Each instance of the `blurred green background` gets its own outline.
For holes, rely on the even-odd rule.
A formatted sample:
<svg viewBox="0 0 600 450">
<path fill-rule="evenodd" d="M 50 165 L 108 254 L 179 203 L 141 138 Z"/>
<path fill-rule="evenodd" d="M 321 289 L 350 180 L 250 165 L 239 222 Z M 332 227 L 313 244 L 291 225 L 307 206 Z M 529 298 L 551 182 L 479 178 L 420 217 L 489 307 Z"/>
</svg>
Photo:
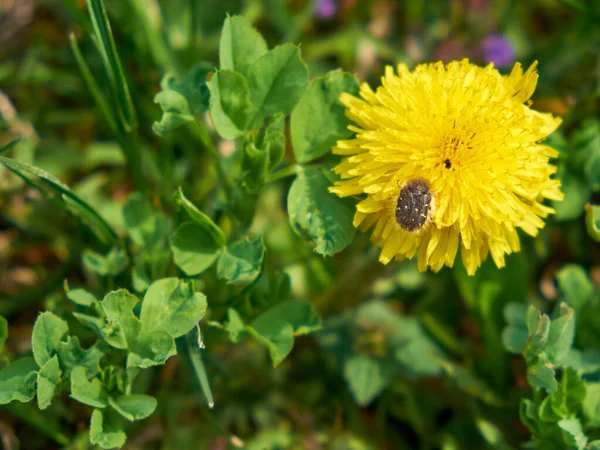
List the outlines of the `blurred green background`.
<svg viewBox="0 0 600 450">
<path fill-rule="evenodd" d="M 532 436 L 519 419 L 519 399 L 532 397 L 522 357 L 508 354 L 502 340 L 507 303 L 532 303 L 547 313 L 570 294 L 555 280 L 557 271 L 570 262 L 594 292 L 587 320 L 577 322 L 577 346 L 589 355 L 600 350 L 600 307 L 597 293 L 600 280 L 600 249 L 585 230 L 584 206 L 600 197 L 600 2 L 596 0 L 312 0 L 106 0 L 107 11 L 137 114 L 136 146 L 143 156 L 146 188 L 169 215 L 171 195 L 181 184 L 194 200 L 214 197 L 215 176 L 200 136 L 191 128 L 182 128 L 161 139 L 152 132 L 152 124 L 161 117 L 160 107 L 152 102 L 167 72 L 181 76 L 201 60 L 217 65 L 220 32 L 227 13 L 244 15 L 263 34 L 270 47 L 287 42 L 299 42 L 311 79 L 339 67 L 376 87 L 386 64 L 449 61 L 466 57 L 479 64 L 493 62 L 505 74 L 517 60 L 526 66 L 537 59 L 540 76 L 532 107 L 563 117 L 563 124 L 548 142 L 562 152 L 557 163 L 565 197 L 539 237 L 522 239 L 523 252 L 507 258 L 507 267 L 499 272 L 489 261 L 471 279 L 460 266 L 437 273 L 419 273 L 412 261 L 382 267 L 367 236 L 356 234 L 353 245 L 331 259 L 318 256 L 289 228 L 284 203 L 290 180 L 269 184 L 259 196 L 251 231 L 264 231 L 271 278 L 265 281 L 264 300 L 289 289 L 292 297 L 308 299 L 323 316 L 323 332 L 297 339 L 292 353 L 278 368 L 273 368 L 264 349 L 252 341 L 231 345 L 218 329 L 206 327 L 205 343 L 210 350 L 206 362 L 216 406 L 209 411 L 188 361 L 181 357 L 145 375 L 137 385 L 159 399 L 159 410 L 147 420 L 129 426 L 127 449 L 224 449 L 245 446 L 250 449 L 453 449 L 517 448 Z M 92 27 L 84 0 L 0 0 L 0 147 L 18 137 L 22 142 L 9 156 L 41 168 L 63 180 L 120 232 L 124 230 L 121 207 L 134 185 L 118 140 L 86 86 L 68 37 L 78 41 L 81 56 L 96 77 L 103 97 L 109 98 L 101 57 L 90 38 Z M 0 313 L 9 320 L 9 343 L 0 354 L 0 365 L 29 350 L 32 326 L 39 310 L 70 311 L 63 292 L 63 279 L 101 293 L 120 287 L 121 278 L 95 277 L 81 257 L 91 244 L 74 220 L 4 169 L 0 171 Z M 8 449 L 88 448 L 87 427 L 91 408 L 72 402 L 65 395 L 42 413 L 32 404 L 13 404 L 0 408 L 0 442 Z M 366 355 L 382 362 L 369 375 L 369 390 L 356 393 L 348 368 Z M 599 381 L 600 358 L 596 354 L 583 372 L 589 382 Z M 225 161 L 234 150 L 232 142 L 220 141 L 217 146 Z M 551 440 L 536 448 L 581 448 L 567 443 Z M 219 298 L 219 288 L 207 281 L 208 298 Z M 209 214 L 215 202 L 203 201 L 203 210 Z M 590 424 L 590 439 L 600 437 Z"/>
</svg>

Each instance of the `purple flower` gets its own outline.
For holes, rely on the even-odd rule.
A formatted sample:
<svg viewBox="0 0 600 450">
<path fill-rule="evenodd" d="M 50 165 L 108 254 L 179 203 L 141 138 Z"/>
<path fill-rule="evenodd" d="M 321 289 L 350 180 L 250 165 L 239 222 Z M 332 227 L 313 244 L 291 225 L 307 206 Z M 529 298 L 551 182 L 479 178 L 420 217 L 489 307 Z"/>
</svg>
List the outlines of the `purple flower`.
<svg viewBox="0 0 600 450">
<path fill-rule="evenodd" d="M 491 34 L 484 39 L 481 45 L 483 54 L 483 58 L 487 63 L 492 62 L 497 68 L 503 68 L 512 65 L 515 61 L 515 51 L 511 44 L 500 34 Z"/>
<path fill-rule="evenodd" d="M 315 8 L 315 12 L 317 16 L 322 19 L 329 19 L 335 16 L 338 7 L 337 0 L 318 0 L 317 4 Z"/>
</svg>

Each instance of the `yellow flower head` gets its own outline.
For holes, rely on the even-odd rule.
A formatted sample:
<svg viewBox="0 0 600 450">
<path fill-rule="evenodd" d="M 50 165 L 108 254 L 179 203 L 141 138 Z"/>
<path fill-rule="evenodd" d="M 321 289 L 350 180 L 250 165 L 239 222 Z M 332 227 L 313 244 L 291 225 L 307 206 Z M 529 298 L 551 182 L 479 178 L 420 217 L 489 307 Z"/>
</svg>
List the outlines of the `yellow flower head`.
<svg viewBox="0 0 600 450">
<path fill-rule="evenodd" d="M 355 139 L 338 142 L 333 152 L 347 157 L 334 169 L 343 179 L 329 189 L 340 197 L 367 194 L 358 204 L 353 224 L 363 231 L 374 226 L 371 239 L 382 249 L 379 261 L 386 264 L 393 259 L 411 258 L 418 252 L 418 268 L 423 271 L 429 266 L 436 272 L 445 265 L 452 266 L 460 243 L 462 259 L 469 274 L 473 274 L 490 252 L 498 268 L 504 266 L 504 255 L 520 249 L 517 227 L 534 237 L 544 225 L 543 219 L 554 210 L 541 204 L 545 198 L 561 200 L 560 182 L 549 178 L 557 169 L 548 162 L 559 152 L 539 143 L 558 127 L 561 119 L 530 109 L 528 101 L 535 89 L 538 77 L 535 62 L 524 74 L 518 62 L 509 76 L 502 76 L 491 64 L 483 69 L 465 60 L 444 65 L 440 63 L 419 65 L 411 72 L 403 63 L 397 66 L 397 75 L 387 66 L 381 85 L 375 93 L 365 82 L 360 88 L 360 99 L 344 93 L 339 99 L 347 108 L 347 116 L 357 125 L 349 127 L 357 133 Z"/>
</svg>

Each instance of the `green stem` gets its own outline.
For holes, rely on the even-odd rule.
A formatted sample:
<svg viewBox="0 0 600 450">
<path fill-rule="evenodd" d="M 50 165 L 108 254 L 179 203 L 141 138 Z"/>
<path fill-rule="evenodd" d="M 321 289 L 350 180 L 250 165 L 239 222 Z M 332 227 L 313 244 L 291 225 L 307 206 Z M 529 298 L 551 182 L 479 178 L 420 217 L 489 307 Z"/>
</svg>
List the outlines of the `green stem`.
<svg viewBox="0 0 600 450">
<path fill-rule="evenodd" d="M 194 342 L 191 336 L 193 334 L 189 332 L 186 336 L 186 340 L 185 345 L 187 345 L 188 354 L 190 361 L 199 383 L 203 394 L 206 400 L 208 407 L 212 409 L 214 406 L 214 401 L 205 367 L 202 358 L 200 349 L 197 342 Z"/>
<path fill-rule="evenodd" d="M 288 166 L 281 169 L 280 170 L 268 175 L 265 179 L 265 183 L 270 183 L 286 177 L 296 175 L 300 167 L 297 163 L 292 165 Z"/>
<path fill-rule="evenodd" d="M 211 158 L 215 168 L 217 175 L 222 186 L 228 203 L 231 203 L 232 198 L 231 189 L 226 173 L 221 162 L 219 153 L 217 149 L 214 145 L 211 139 L 204 123 L 196 119 L 194 122 L 196 130 L 200 139 Z"/>
</svg>

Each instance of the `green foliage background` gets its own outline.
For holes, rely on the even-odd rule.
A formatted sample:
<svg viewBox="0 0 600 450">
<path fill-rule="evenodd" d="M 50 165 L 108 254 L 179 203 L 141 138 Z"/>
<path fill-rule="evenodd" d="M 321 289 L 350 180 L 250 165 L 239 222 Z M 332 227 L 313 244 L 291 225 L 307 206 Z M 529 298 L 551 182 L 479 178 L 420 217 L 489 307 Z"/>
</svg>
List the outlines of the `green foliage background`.
<svg viewBox="0 0 600 450">
<path fill-rule="evenodd" d="M 0 441 L 6 448 L 251 449 L 600 449 L 600 206 L 594 206 L 600 187 L 600 3 L 592 0 L 485 1 L 334 1 L 335 15 L 326 17 L 315 0 L 86 0 L 26 0 L 0 5 Z M 470 278 L 459 262 L 437 274 L 418 272 L 412 260 L 383 266 L 377 262 L 378 250 L 352 226 L 355 199 L 340 200 L 326 190 L 333 182 L 331 146 L 352 135 L 338 99 L 341 92 L 355 93 L 361 80 L 377 85 L 385 65 L 469 58 L 482 65 L 487 58 L 480 42 L 493 33 L 504 36 L 523 65 L 539 60 L 540 79 L 532 107 L 564 117 L 562 126 L 548 140 L 561 154 L 556 162 L 565 197 L 538 238 L 522 237 L 523 251 L 507 258 L 507 267 L 499 271 L 489 260 Z"/>
</svg>

